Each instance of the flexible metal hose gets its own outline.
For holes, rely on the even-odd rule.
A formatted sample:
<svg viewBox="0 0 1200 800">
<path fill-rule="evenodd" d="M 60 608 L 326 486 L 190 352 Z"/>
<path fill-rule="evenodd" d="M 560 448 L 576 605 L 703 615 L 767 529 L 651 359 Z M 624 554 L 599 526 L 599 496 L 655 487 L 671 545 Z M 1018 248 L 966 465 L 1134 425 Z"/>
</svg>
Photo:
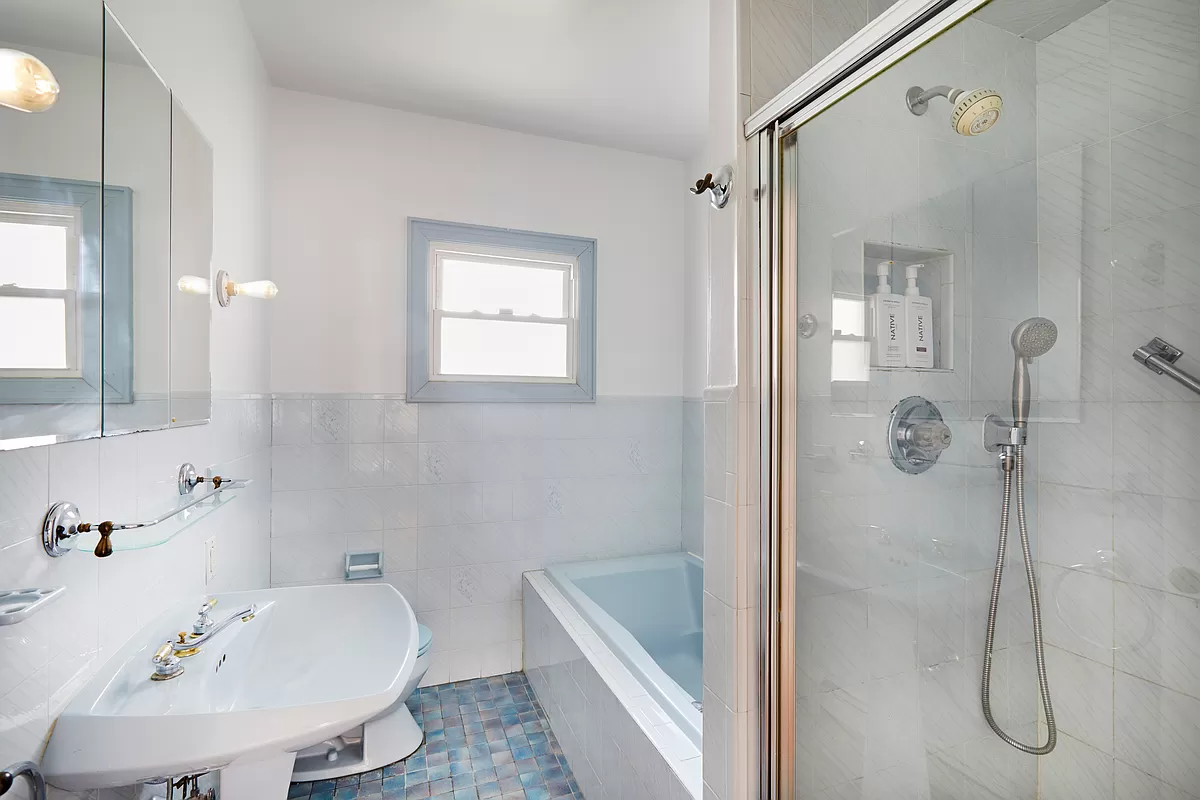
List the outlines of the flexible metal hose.
<svg viewBox="0 0 1200 800">
<path fill-rule="evenodd" d="M 1006 733 L 994 719 L 990 701 L 990 689 L 992 658 L 1003 572 L 1005 562 L 1014 476 L 1013 470 L 1006 465 L 1004 476 L 1004 486 L 998 551 L 988 617 L 985 648 L 983 660 L 981 696 L 982 708 L 986 721 L 999 738 L 1014 748 L 1033 755 L 1046 755 L 1056 747 L 1057 730 L 1052 707 L 1044 654 L 1040 601 L 1031 553 L 1025 510 L 1024 485 L 1024 445 L 1015 445 L 1015 476 L 1018 526 L 1031 604 L 1034 646 L 1040 697 L 1048 730 L 1047 742 L 1041 746 L 1022 743 Z"/>
</svg>

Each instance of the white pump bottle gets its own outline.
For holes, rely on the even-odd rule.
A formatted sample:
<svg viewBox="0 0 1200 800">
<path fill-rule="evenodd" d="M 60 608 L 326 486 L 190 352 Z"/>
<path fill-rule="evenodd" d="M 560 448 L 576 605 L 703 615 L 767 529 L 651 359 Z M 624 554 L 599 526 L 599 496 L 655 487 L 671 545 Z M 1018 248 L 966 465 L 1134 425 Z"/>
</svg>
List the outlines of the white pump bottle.
<svg viewBox="0 0 1200 800">
<path fill-rule="evenodd" d="M 904 298 L 893 293 L 889 281 L 892 261 L 880 261 L 877 267 L 877 285 L 875 293 L 868 296 L 869 334 L 871 340 L 870 365 L 878 367 L 905 367 L 905 343 Z"/>
<path fill-rule="evenodd" d="M 905 358 L 905 365 L 910 368 L 929 369 L 934 367 L 933 344 L 934 340 L 932 302 L 930 298 L 922 296 L 918 284 L 919 271 L 924 264 L 913 264 L 906 267 L 907 285 L 904 292 L 904 306 L 906 335 Z"/>
</svg>

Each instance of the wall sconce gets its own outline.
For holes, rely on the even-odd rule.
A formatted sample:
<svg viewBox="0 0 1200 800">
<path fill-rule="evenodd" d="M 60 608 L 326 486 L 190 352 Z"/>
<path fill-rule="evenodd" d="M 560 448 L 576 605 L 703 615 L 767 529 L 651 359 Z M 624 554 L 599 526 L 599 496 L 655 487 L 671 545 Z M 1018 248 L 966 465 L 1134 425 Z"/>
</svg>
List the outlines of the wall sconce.
<svg viewBox="0 0 1200 800">
<path fill-rule="evenodd" d="M 273 299 L 278 293 L 278 288 L 272 281 L 264 280 L 237 284 L 225 270 L 218 270 L 216 277 L 215 286 L 218 303 L 222 307 L 229 307 L 232 297 L 243 296 L 267 300 Z M 188 275 L 181 278 L 177 284 L 179 290 L 184 293 L 204 296 L 209 294 L 213 286 L 207 279 Z"/>
<path fill-rule="evenodd" d="M 27 53 L 11 49 L 0 49 L 0 106 L 24 112 L 40 112 L 48 110 L 56 103 L 61 88 L 51 71 L 41 60 Z"/>
<path fill-rule="evenodd" d="M 221 307 L 229 307 L 232 297 L 243 296 L 267 300 L 273 299 L 278 293 L 278 288 L 272 281 L 264 280 L 242 283 L 235 282 L 225 270 L 218 270 L 216 277 L 216 292 L 218 301 Z"/>
</svg>

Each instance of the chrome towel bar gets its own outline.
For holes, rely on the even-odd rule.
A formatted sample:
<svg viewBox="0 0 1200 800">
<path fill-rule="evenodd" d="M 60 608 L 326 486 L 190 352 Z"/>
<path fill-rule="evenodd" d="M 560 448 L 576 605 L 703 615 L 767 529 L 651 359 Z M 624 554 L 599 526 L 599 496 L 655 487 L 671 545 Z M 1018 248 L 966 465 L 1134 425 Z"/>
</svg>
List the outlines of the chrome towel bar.
<svg viewBox="0 0 1200 800">
<path fill-rule="evenodd" d="M 1156 373 L 1161 375 L 1165 374 L 1200 395 L 1200 379 L 1199 379 L 1173 365 L 1184 355 L 1182 351 L 1160 338 L 1157 337 L 1133 353 L 1134 359 Z"/>
</svg>

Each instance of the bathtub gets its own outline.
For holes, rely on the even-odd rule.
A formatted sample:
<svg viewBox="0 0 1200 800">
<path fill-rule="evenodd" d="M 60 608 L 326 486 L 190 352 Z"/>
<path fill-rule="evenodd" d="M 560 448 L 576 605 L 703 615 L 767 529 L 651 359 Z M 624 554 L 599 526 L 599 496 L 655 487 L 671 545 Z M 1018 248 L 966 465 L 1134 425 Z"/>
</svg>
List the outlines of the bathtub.
<svg viewBox="0 0 1200 800">
<path fill-rule="evenodd" d="M 547 567 L 545 574 L 694 745 L 701 750 L 702 643 L 703 564 L 697 557 L 682 553 L 590 562 L 583 562 Z"/>
</svg>

